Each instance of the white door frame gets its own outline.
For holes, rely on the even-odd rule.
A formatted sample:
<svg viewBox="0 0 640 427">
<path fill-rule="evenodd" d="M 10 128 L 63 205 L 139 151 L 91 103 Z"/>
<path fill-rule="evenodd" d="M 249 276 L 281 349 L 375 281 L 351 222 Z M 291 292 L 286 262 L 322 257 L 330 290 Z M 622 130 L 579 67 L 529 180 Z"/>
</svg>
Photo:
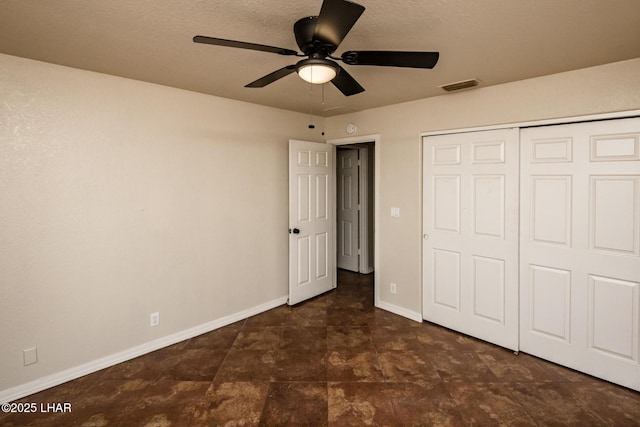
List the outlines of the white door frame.
<svg viewBox="0 0 640 427">
<path fill-rule="evenodd" d="M 373 141 L 366 141 L 365 143 L 345 144 L 340 145 L 345 148 L 358 150 L 359 161 L 358 184 L 358 197 L 360 201 L 360 209 L 358 233 L 359 250 L 360 251 L 358 271 L 363 274 L 370 274 L 375 270 L 373 264 L 369 261 L 370 247 L 373 243 L 369 237 L 369 223 L 370 225 L 369 213 L 372 203 L 369 197 L 369 189 L 370 185 L 369 172 L 369 147 L 361 145 L 373 143 Z M 375 152 L 373 155 L 375 163 Z"/>
<path fill-rule="evenodd" d="M 380 135 L 376 134 L 328 140 L 327 143 L 338 146 L 374 142 L 374 155 L 375 159 L 374 172 L 374 235 L 374 263 L 373 270 L 379 272 L 379 235 L 378 228 L 380 217 L 379 213 L 380 201 L 380 162 L 381 158 L 380 153 Z M 379 274 L 375 274 L 374 279 L 374 284 L 375 306 L 379 306 Z M 361 267 L 363 257 L 361 255 Z M 362 232 L 361 237 L 362 240 Z"/>
<path fill-rule="evenodd" d="M 375 270 L 369 261 L 370 245 L 374 242 L 370 242 L 369 235 L 369 215 L 371 200 L 369 200 L 369 152 L 368 148 L 364 148 L 358 147 L 360 164 L 359 173 L 359 195 L 361 203 L 361 211 L 359 223 L 359 245 L 361 253 L 359 263 L 359 269 L 361 273 L 367 274 L 371 273 Z M 375 152 L 374 154 L 374 162 L 375 160 Z M 377 187 L 377 186 L 374 187 L 374 191 Z"/>
</svg>

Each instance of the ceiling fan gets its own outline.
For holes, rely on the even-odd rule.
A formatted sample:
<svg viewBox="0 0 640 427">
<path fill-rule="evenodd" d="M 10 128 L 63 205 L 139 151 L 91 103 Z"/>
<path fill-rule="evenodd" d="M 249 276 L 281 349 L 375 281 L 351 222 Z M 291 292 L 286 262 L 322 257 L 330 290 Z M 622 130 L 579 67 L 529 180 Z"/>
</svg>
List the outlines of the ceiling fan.
<svg viewBox="0 0 640 427">
<path fill-rule="evenodd" d="M 259 88 L 264 87 L 296 71 L 302 79 L 315 84 L 321 84 L 329 81 L 347 97 L 363 92 L 364 88 L 345 70 L 335 60 L 351 65 L 389 66 L 394 67 L 423 68 L 432 69 L 439 59 L 439 52 L 377 51 L 346 51 L 339 57 L 331 56 L 365 10 L 363 6 L 347 0 L 324 0 L 319 15 L 302 18 L 295 23 L 293 28 L 296 41 L 302 53 L 289 49 L 265 45 L 197 35 L 193 38 L 193 42 L 274 53 L 286 56 L 306 57 L 295 64 L 289 65 L 264 76 L 244 87 Z"/>
</svg>

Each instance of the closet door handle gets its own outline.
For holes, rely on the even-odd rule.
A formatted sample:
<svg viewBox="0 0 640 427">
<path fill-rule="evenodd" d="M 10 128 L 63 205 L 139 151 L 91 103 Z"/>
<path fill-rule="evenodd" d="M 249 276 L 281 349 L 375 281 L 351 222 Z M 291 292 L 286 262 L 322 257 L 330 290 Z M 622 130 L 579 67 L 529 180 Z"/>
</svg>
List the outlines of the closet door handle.
<svg viewBox="0 0 640 427">
<path fill-rule="evenodd" d="M 297 228 L 292 228 L 294 229 L 289 229 L 289 233 L 298 234 L 300 233 L 300 230 Z"/>
</svg>

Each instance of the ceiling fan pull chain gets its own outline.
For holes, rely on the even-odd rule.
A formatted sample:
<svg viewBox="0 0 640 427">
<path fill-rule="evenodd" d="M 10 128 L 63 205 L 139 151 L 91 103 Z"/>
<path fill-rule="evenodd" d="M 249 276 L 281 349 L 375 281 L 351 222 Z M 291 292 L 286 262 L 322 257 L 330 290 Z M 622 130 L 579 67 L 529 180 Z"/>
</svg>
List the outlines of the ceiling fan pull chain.
<svg viewBox="0 0 640 427">
<path fill-rule="evenodd" d="M 310 120 L 309 129 L 314 129 L 315 127 L 314 123 L 313 122 L 313 84 L 310 84 Z"/>
</svg>

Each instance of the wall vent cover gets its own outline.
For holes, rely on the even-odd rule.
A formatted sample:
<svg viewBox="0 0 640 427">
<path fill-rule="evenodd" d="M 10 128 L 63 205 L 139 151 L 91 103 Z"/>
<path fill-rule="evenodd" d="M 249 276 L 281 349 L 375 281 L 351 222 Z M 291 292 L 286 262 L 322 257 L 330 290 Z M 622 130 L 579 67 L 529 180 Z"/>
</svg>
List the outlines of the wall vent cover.
<svg viewBox="0 0 640 427">
<path fill-rule="evenodd" d="M 475 78 L 443 85 L 439 87 L 448 92 L 456 91 L 459 90 L 466 89 L 478 86 L 480 83 L 479 79 Z"/>
</svg>

